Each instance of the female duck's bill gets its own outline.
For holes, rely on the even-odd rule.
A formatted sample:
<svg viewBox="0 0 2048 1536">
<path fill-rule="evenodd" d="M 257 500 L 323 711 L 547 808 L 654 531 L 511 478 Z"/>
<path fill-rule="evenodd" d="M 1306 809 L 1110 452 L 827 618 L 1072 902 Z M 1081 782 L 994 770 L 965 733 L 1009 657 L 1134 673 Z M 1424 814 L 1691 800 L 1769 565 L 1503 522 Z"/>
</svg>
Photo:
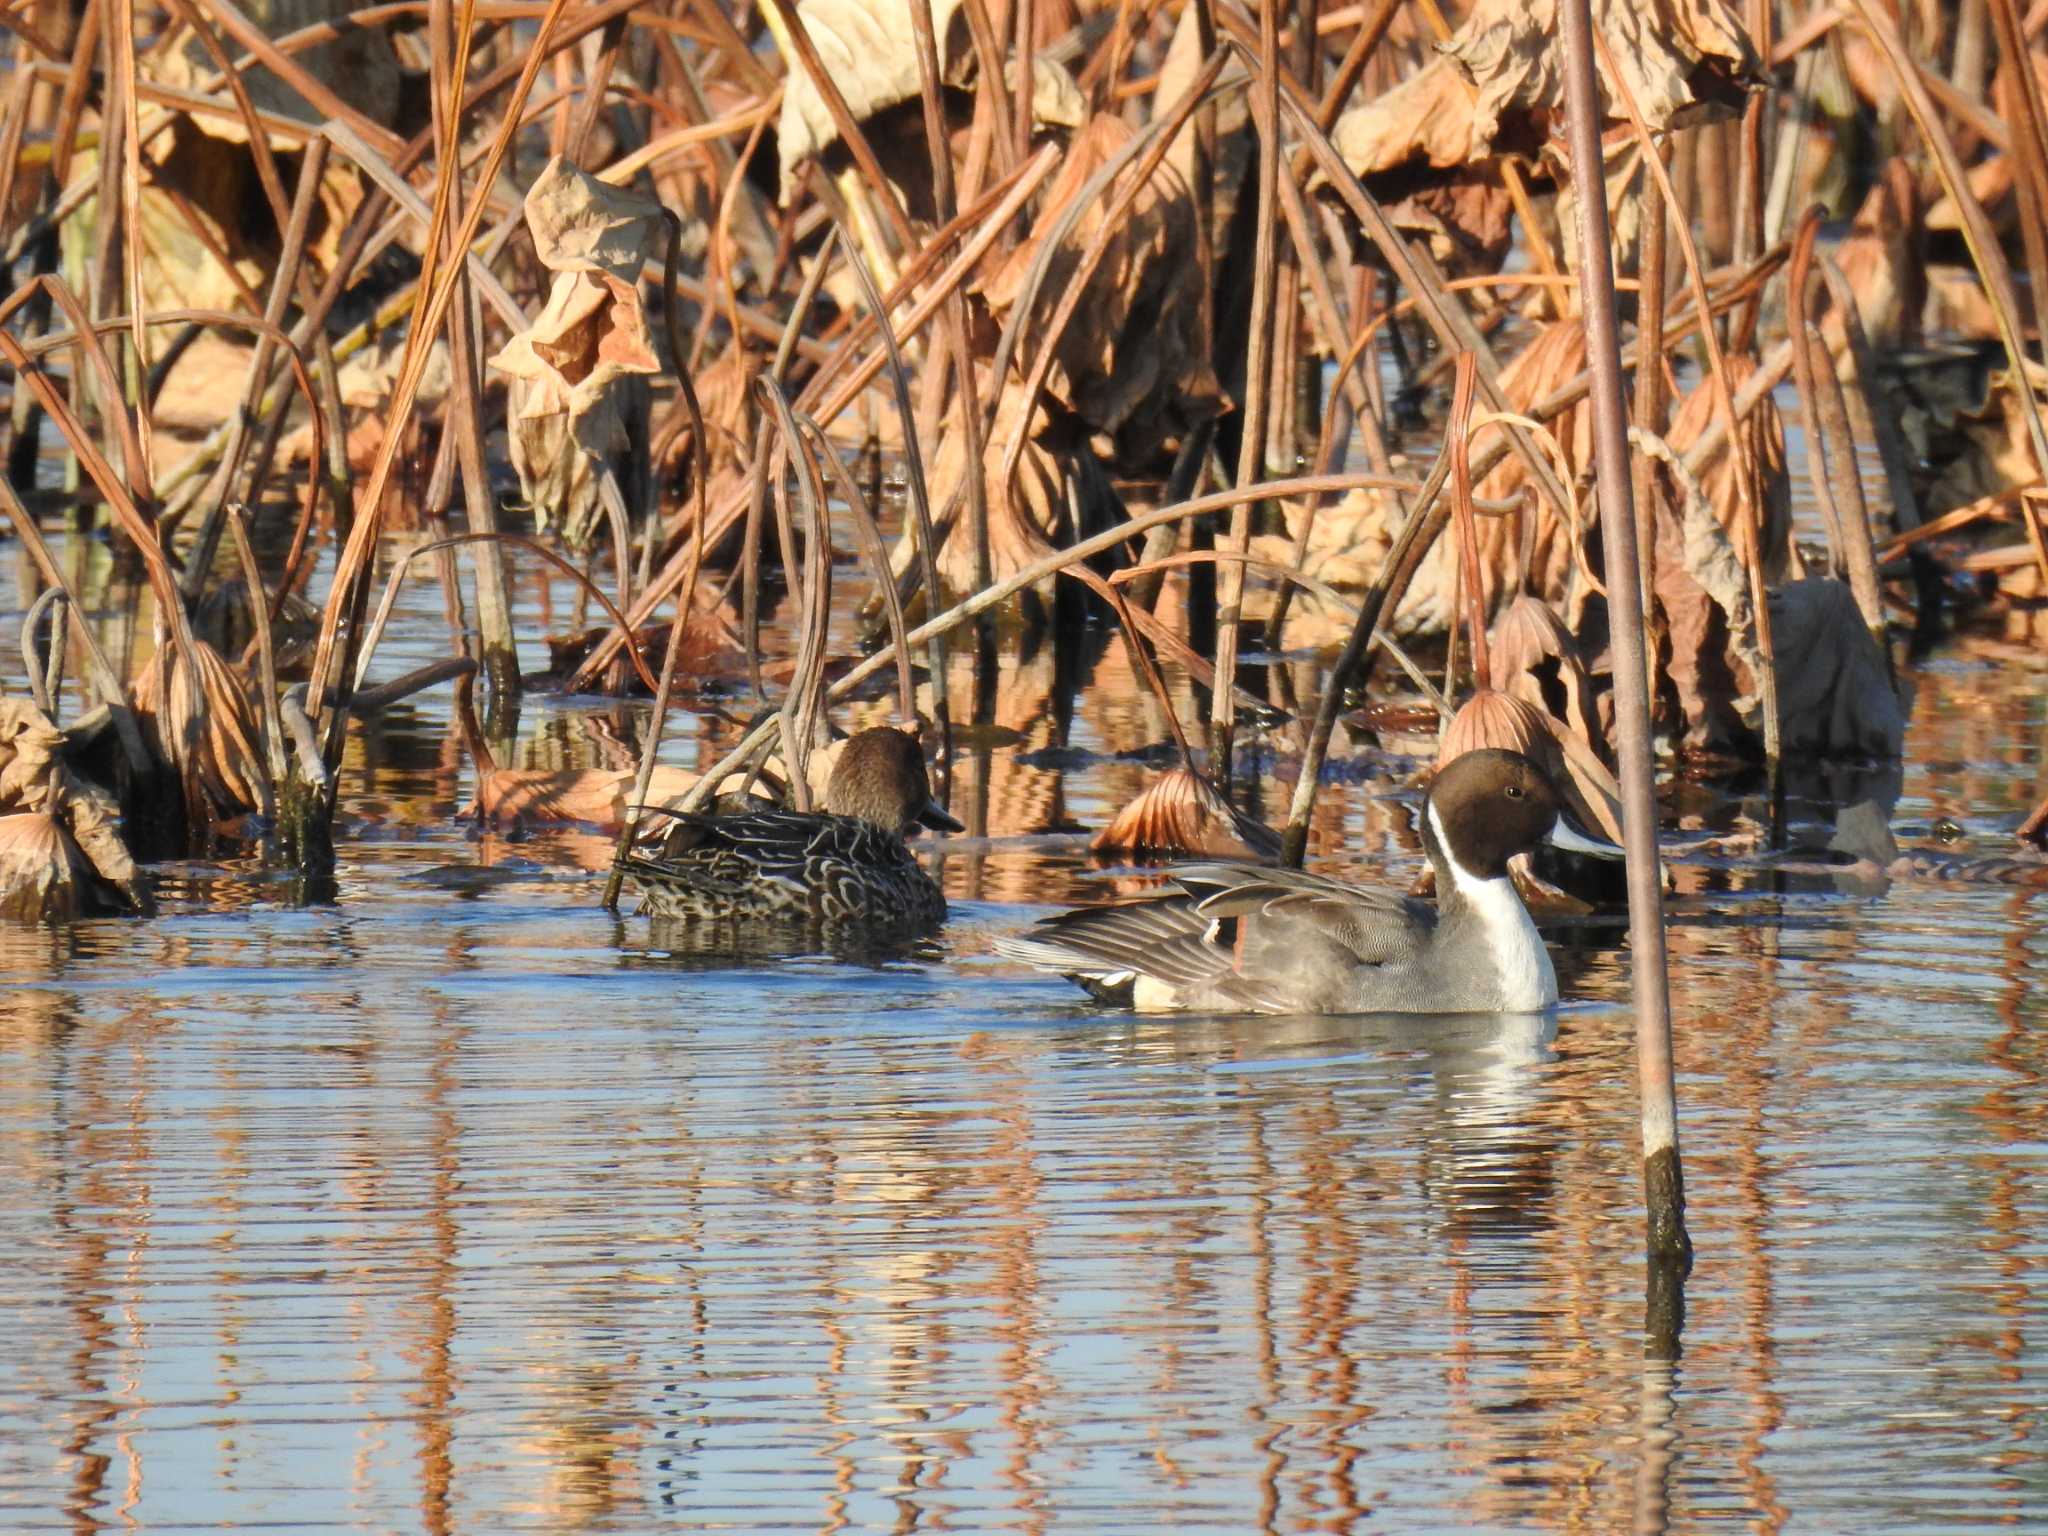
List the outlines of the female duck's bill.
<svg viewBox="0 0 2048 1536">
<path fill-rule="evenodd" d="M 931 930 L 946 918 L 945 897 L 904 843 L 906 834 L 919 824 L 938 830 L 963 830 L 932 796 L 923 756 L 915 736 L 880 726 L 854 735 L 840 752 L 819 812 L 768 810 L 733 815 L 677 817 L 656 853 L 629 857 L 626 867 L 644 890 L 643 911 L 700 924 L 786 925 L 907 936 Z"/>
<path fill-rule="evenodd" d="M 998 938 L 999 954 L 1068 976 L 1100 998 L 1150 1010 L 1186 1009 L 1296 1013 L 1541 1011 L 1559 1000 L 1554 966 L 1508 873 L 1508 860 L 1544 841 L 1613 858 L 1621 852 L 1565 822 L 1557 789 L 1537 763 L 1517 753 L 1488 749 L 1463 755 L 1439 772 L 1424 806 L 1423 845 L 1436 871 L 1438 899 L 1434 907 L 1391 892 L 1358 888 L 1305 872 L 1225 863 L 1175 866 L 1166 893 L 1136 901 L 1060 914 L 1035 926 L 1027 936 Z"/>
</svg>

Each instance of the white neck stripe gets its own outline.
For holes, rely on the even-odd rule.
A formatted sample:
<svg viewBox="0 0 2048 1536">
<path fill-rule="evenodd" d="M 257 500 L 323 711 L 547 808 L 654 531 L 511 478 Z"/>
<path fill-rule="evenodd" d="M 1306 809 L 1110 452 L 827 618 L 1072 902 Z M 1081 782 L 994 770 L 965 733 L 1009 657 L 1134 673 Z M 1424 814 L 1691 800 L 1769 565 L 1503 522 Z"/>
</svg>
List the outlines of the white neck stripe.
<svg viewBox="0 0 2048 1536">
<path fill-rule="evenodd" d="M 1501 988 L 1501 1008 L 1511 1012 L 1536 1012 L 1552 1006 L 1559 1000 L 1553 961 L 1508 874 L 1483 879 L 1468 870 L 1456 859 L 1433 801 L 1426 809 L 1429 827 L 1441 851 L 1458 897 L 1478 921 Z"/>
</svg>

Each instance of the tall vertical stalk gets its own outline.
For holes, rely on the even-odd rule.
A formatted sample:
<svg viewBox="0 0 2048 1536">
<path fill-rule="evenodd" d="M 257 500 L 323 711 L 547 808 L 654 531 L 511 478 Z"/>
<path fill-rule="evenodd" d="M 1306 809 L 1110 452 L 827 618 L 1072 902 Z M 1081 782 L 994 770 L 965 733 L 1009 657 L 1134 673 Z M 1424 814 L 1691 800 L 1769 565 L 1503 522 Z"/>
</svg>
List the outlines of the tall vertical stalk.
<svg viewBox="0 0 2048 1536">
<path fill-rule="evenodd" d="M 1246 397 L 1237 473 L 1239 490 L 1263 479 L 1270 404 L 1277 250 L 1276 237 L 1280 132 L 1277 0 L 1260 0 L 1259 71 L 1251 97 L 1259 144 L 1256 240 L 1245 374 Z M 1240 621 L 1245 575 L 1242 559 L 1249 549 L 1252 506 L 1241 501 L 1231 512 L 1228 549 L 1239 558 L 1223 562 L 1219 572 L 1215 675 L 1211 710 L 1212 776 L 1225 785 L 1231 776 Z"/>
<path fill-rule="evenodd" d="M 1591 375 L 1597 491 L 1602 522 L 1630 911 L 1631 970 L 1640 1079 L 1648 1255 L 1653 1273 L 1648 1328 L 1653 1352 L 1668 1356 L 1676 1351 L 1683 1302 L 1676 1283 L 1690 1269 L 1692 1250 L 1685 1223 L 1682 1171 L 1678 1146 L 1645 645 L 1619 336 L 1601 153 L 1601 110 L 1589 0 L 1563 0 L 1561 19 L 1566 61 L 1567 127 L 1582 263 L 1582 305 Z"/>
</svg>

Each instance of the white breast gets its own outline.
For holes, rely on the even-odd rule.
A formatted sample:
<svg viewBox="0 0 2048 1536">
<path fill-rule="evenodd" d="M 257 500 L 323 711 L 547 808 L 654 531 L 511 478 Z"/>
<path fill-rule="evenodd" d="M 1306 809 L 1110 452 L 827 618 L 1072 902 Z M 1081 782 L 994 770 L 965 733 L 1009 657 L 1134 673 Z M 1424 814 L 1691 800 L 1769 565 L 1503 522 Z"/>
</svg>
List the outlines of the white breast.
<svg viewBox="0 0 2048 1536">
<path fill-rule="evenodd" d="M 1559 996 L 1553 961 L 1509 876 L 1481 880 L 1462 868 L 1454 857 L 1446 857 L 1459 894 L 1477 920 L 1486 952 L 1500 978 L 1503 1011 L 1536 1012 L 1555 1006 Z M 1432 805 L 1428 812 L 1438 844 L 1448 852 L 1450 846 Z"/>
</svg>

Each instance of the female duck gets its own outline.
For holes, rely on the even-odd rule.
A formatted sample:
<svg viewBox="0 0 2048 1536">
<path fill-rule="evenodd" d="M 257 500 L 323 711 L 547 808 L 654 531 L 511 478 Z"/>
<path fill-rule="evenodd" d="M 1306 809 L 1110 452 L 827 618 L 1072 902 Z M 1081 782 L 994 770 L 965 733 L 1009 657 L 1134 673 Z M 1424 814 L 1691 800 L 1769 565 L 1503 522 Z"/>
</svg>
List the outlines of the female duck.
<svg viewBox="0 0 2048 1536">
<path fill-rule="evenodd" d="M 906 846 L 905 835 L 915 824 L 952 832 L 964 829 L 932 799 L 922 751 L 915 737 L 893 728 L 877 726 L 847 740 L 825 790 L 823 812 L 809 813 L 773 809 L 728 815 L 678 817 L 655 854 L 630 856 L 625 867 L 644 889 L 643 911 L 699 922 L 752 921 L 795 922 L 819 927 L 922 931 L 943 922 L 947 912 L 943 894 Z"/>
<path fill-rule="evenodd" d="M 1558 791 L 1538 765 L 1519 753 L 1488 749 L 1463 754 L 1438 773 L 1426 801 L 1421 837 L 1436 874 L 1437 906 L 1290 869 L 1224 864 L 1176 865 L 1169 893 L 1129 903 L 1076 910 L 1041 921 L 1027 938 L 998 938 L 997 950 L 1008 958 L 1069 976 L 1097 996 L 1148 1011 L 1186 1009 L 1303 1014 L 1383 1012 L 1537 1012 L 1557 1004 L 1559 991 L 1552 962 L 1507 871 L 1510 858 L 1543 842 L 1613 858 L 1622 850 L 1587 837 L 1563 819 Z"/>
</svg>

